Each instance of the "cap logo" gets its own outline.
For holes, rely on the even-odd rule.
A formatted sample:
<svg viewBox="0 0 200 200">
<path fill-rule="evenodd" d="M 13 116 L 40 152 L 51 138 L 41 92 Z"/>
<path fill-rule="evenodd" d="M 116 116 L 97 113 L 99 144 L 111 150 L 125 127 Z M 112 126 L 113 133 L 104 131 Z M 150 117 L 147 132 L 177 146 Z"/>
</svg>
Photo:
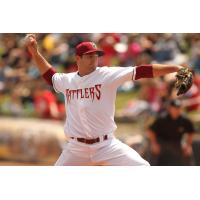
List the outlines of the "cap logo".
<svg viewBox="0 0 200 200">
<path fill-rule="evenodd" d="M 91 42 L 91 44 L 96 50 L 97 48 L 97 47 L 95 43 Z"/>
</svg>

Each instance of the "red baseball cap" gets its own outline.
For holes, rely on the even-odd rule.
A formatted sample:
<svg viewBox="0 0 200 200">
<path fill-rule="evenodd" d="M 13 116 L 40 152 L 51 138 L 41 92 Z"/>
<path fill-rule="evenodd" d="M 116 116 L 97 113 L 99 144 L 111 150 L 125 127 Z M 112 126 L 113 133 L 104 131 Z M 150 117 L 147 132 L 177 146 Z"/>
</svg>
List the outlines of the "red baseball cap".
<svg viewBox="0 0 200 200">
<path fill-rule="evenodd" d="M 79 44 L 76 46 L 76 55 L 81 56 L 85 54 L 93 53 L 95 52 L 99 55 L 97 56 L 102 56 L 104 55 L 104 51 L 101 50 L 97 48 L 96 44 L 92 42 L 83 42 Z"/>
</svg>

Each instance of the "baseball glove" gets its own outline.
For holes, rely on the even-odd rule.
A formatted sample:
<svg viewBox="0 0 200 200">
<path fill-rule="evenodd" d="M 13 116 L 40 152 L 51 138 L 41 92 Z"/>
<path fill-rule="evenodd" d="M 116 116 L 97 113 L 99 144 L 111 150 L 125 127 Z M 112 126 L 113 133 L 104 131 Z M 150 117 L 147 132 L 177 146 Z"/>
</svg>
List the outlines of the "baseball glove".
<svg viewBox="0 0 200 200">
<path fill-rule="evenodd" d="M 177 90 L 177 96 L 178 96 L 187 92 L 191 87 L 193 83 L 193 76 L 192 72 L 190 72 L 188 68 L 182 68 L 177 72 L 176 77 L 175 87 Z"/>
</svg>

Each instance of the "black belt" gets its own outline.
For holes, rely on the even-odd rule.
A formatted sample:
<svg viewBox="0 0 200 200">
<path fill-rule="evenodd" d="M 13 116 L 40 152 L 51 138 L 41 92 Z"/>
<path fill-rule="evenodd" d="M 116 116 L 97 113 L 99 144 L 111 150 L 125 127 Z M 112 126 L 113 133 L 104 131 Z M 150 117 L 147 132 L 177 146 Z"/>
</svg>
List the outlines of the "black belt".
<svg viewBox="0 0 200 200">
<path fill-rule="evenodd" d="M 70 137 L 71 139 L 75 139 L 80 142 L 87 144 L 92 144 L 100 142 L 100 137 L 94 139 L 90 139 L 80 138 Z M 108 139 L 108 135 L 104 135 L 103 137 L 103 141 Z"/>
</svg>

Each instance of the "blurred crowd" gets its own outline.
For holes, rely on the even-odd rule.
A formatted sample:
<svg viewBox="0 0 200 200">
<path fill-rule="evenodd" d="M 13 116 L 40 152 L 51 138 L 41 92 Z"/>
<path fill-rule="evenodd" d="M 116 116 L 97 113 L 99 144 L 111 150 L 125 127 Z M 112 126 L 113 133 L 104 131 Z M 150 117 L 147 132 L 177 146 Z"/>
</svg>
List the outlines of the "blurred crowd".
<svg viewBox="0 0 200 200">
<path fill-rule="evenodd" d="M 75 46 L 82 41 L 94 41 L 101 49 L 105 51 L 105 56 L 100 59 L 99 66 L 123 66 L 138 65 L 146 63 L 170 63 L 190 66 L 195 76 L 195 83 L 190 91 L 182 97 L 188 111 L 198 110 L 199 106 L 199 84 L 200 80 L 199 76 L 200 70 L 200 34 L 173 34 L 167 33 L 163 34 L 147 33 L 142 34 L 134 33 L 108 33 L 104 34 L 92 33 L 76 34 L 70 33 L 64 34 L 53 33 L 49 34 L 36 34 L 40 50 L 47 60 L 55 67 L 58 72 L 71 72 L 77 70 L 74 54 Z M 0 34 L 0 115 L 25 116 L 31 116 L 54 119 L 65 119 L 64 99 L 62 95 L 57 94 L 45 84 L 24 45 L 23 40 L 26 34 Z M 175 94 L 174 87 L 174 76 L 170 75 L 163 78 L 153 79 L 145 79 L 132 83 L 127 83 L 118 90 L 125 91 L 132 90 L 138 92 L 138 101 L 130 102 L 124 109 L 124 114 L 129 114 L 133 115 L 144 109 L 149 109 L 154 112 L 162 111 L 164 103 L 167 98 L 173 98 Z"/>
</svg>

